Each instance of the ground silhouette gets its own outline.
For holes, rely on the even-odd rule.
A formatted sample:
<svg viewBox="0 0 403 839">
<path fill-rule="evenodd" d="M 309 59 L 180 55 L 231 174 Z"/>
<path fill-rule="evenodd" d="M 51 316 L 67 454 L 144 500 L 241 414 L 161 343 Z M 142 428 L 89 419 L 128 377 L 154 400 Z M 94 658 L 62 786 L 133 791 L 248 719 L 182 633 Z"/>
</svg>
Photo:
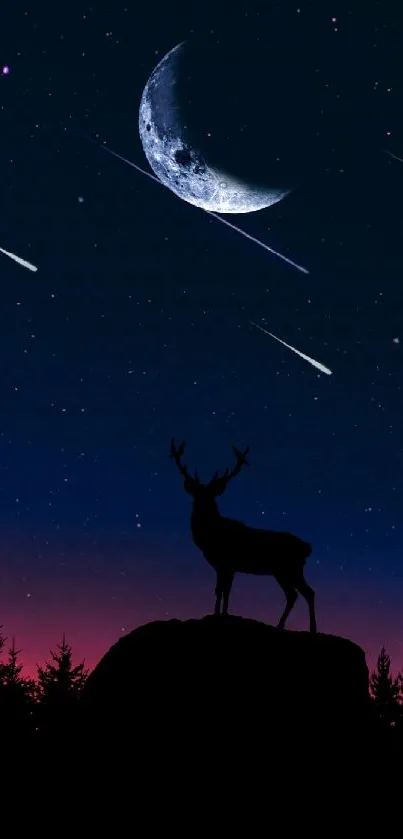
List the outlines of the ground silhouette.
<svg viewBox="0 0 403 839">
<path fill-rule="evenodd" d="M 227 765 L 233 753 L 244 761 L 270 755 L 270 766 L 302 746 L 318 756 L 318 749 L 332 756 L 346 749 L 351 753 L 367 733 L 370 703 L 368 687 L 368 672 L 364 652 L 351 641 L 331 635 L 283 631 L 256 621 L 234 616 L 210 616 L 197 620 L 173 620 L 152 622 L 136 629 L 113 645 L 90 675 L 82 694 L 81 709 L 86 741 L 104 752 L 114 750 L 121 757 L 152 752 L 160 756 L 173 753 L 188 765 L 208 759 Z"/>
</svg>

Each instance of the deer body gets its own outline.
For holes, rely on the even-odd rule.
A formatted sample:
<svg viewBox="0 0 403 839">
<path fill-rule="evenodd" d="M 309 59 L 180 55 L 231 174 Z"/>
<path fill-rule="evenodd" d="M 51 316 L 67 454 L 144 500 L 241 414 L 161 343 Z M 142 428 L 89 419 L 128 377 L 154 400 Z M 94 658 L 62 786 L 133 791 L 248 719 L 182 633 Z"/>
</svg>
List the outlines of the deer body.
<svg viewBox="0 0 403 839">
<path fill-rule="evenodd" d="M 299 593 L 306 599 L 309 609 L 311 632 L 316 632 L 316 622 L 313 591 L 304 578 L 303 571 L 306 560 L 312 552 L 311 545 L 290 533 L 253 528 L 233 519 L 221 516 L 215 498 L 224 492 L 229 480 L 239 472 L 246 460 L 247 449 L 243 454 L 234 449 L 238 462 L 231 472 L 227 470 L 221 477 L 217 473 L 207 485 L 203 485 L 197 476 L 192 477 L 181 461 L 185 444 L 176 449 L 173 439 L 171 445 L 171 454 L 185 480 L 185 489 L 194 497 L 191 519 L 191 528 L 193 540 L 217 575 L 215 614 L 227 614 L 229 598 L 235 574 L 239 573 L 274 577 L 285 593 L 286 607 L 277 626 L 282 630 Z"/>
<path fill-rule="evenodd" d="M 293 565 L 293 552 L 301 552 L 301 558 L 296 561 L 301 571 L 312 550 L 310 545 L 290 533 L 254 528 L 232 519 L 220 515 L 218 508 L 215 520 L 212 516 L 204 518 L 203 513 L 197 510 L 197 502 L 195 502 L 191 518 L 191 528 L 193 540 L 211 566 L 217 571 L 231 565 L 235 572 L 248 574 L 276 576 L 288 561 Z"/>
</svg>

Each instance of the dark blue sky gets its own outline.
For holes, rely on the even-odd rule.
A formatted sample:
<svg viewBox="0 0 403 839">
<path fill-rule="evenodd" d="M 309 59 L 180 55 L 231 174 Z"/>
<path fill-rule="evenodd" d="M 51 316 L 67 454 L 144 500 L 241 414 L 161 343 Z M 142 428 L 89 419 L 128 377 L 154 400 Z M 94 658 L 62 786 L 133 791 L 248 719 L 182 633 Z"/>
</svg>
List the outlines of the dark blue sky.
<svg viewBox="0 0 403 839">
<path fill-rule="evenodd" d="M 75 4 L 64 12 L 44 4 L 9 6 L 0 36 L 0 63 L 11 69 L 0 81 L 0 152 L 3 213 L 0 222 L 0 246 L 34 263 L 40 270 L 32 274 L 1 255 L 0 358 L 1 411 L 0 420 L 0 623 L 25 651 L 27 665 L 43 657 L 64 631 L 91 664 L 121 632 L 160 616 L 190 617 L 211 610 L 214 577 L 189 538 L 190 501 L 168 456 L 170 436 L 188 440 L 187 462 L 206 476 L 231 464 L 231 443 L 251 446 L 250 465 L 222 498 L 221 510 L 253 525 L 293 531 L 314 544 L 306 575 L 316 589 L 319 629 L 353 637 L 373 658 L 384 641 L 399 668 L 403 660 L 402 479 L 402 210 L 403 164 L 386 157 L 385 148 L 403 157 L 401 18 L 396 4 L 365 3 L 365 9 L 337 2 L 268 4 L 266 9 L 219 13 L 208 6 L 163 12 L 125 9 L 123 3 Z M 142 90 L 155 64 L 180 40 L 200 36 L 227 43 L 245 33 L 238 61 L 248 67 L 256 45 L 267 50 L 267 90 L 283 86 L 289 97 L 294 74 L 298 93 L 285 101 L 282 134 L 288 158 L 300 177 L 298 189 L 281 203 L 257 213 L 228 219 L 311 270 L 304 276 L 83 139 L 80 134 L 96 135 L 119 153 L 147 169 L 136 126 Z M 276 623 L 283 604 L 274 582 L 240 578 L 235 582 L 232 610 Z M 271 148 L 273 114 L 266 99 L 239 117 L 243 125 Z M 333 370 L 328 378 L 248 324 L 250 318 Z M 299 604 L 289 626 L 304 629 L 308 618 Z M 237 142 L 232 125 L 228 142 L 233 157 Z M 198 84 L 209 74 L 207 56 Z"/>
</svg>

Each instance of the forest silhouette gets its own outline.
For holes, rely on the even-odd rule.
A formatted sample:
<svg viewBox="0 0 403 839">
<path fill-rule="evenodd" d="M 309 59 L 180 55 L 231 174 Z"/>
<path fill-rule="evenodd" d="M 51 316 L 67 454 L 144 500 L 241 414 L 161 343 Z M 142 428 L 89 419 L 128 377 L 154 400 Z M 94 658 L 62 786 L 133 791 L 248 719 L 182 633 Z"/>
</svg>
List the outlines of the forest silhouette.
<svg viewBox="0 0 403 839">
<path fill-rule="evenodd" d="M 45 665 L 38 665 L 36 678 L 25 677 L 20 650 L 0 633 L 0 720 L 3 755 L 8 744 L 13 751 L 18 747 L 36 758 L 50 749 L 57 757 L 60 742 L 80 743 L 84 737 L 91 750 L 98 747 L 109 749 L 108 732 L 112 732 L 116 753 L 138 737 L 138 730 L 147 730 L 147 749 L 151 743 L 162 752 L 168 742 L 193 754 L 195 760 L 219 738 L 223 761 L 231 742 L 239 748 L 249 741 L 248 750 L 258 752 L 265 742 L 264 727 L 270 719 L 269 740 L 271 754 L 276 748 L 274 732 L 286 726 L 291 739 L 308 740 L 316 750 L 323 735 L 331 752 L 340 742 L 350 744 L 351 752 L 364 746 L 386 759 L 403 757 L 403 672 L 392 675 L 391 660 L 384 646 L 379 652 L 376 668 L 368 679 L 364 654 L 358 646 L 344 639 L 327 635 L 282 631 L 258 622 L 232 616 L 208 616 L 200 620 L 152 622 L 136 629 L 114 644 L 90 674 L 84 661 L 75 664 L 72 647 L 64 635 Z M 263 641 L 256 644 L 259 634 L 267 645 L 267 656 L 262 660 Z M 247 719 L 237 719 L 240 704 Z M 312 708 L 312 696 L 318 696 L 318 705 Z M 235 648 L 236 670 L 234 674 L 234 656 L 231 647 Z M 268 694 L 261 688 L 268 680 Z M 237 687 L 237 699 L 233 698 L 234 683 Z M 255 644 L 254 651 L 249 648 L 251 639 Z"/>
<path fill-rule="evenodd" d="M 317 631 L 314 591 L 304 578 L 306 561 L 312 553 L 311 545 L 293 534 L 252 528 L 220 514 L 216 500 L 247 463 L 248 448 L 242 452 L 234 447 L 235 465 L 205 483 L 183 463 L 184 442 L 177 447 L 172 439 L 170 454 L 184 482 L 184 489 L 192 500 L 191 529 L 193 541 L 216 574 L 214 613 L 201 619 L 156 621 L 140 626 L 117 640 L 89 674 L 84 661 L 75 663 L 72 648 L 64 635 L 46 663 L 37 666 L 36 678 L 24 676 L 20 650 L 0 632 L 0 740 L 3 754 L 25 756 L 28 763 L 44 757 L 50 771 L 66 766 L 74 756 L 74 776 L 83 768 L 85 777 L 100 771 L 103 780 L 123 764 L 140 774 L 149 766 L 156 784 L 156 772 L 162 773 L 162 784 L 185 782 L 206 766 L 227 778 L 249 777 L 264 760 L 266 778 L 281 780 L 283 771 L 289 775 L 296 756 L 315 763 L 316 783 L 338 764 L 342 765 L 344 783 L 347 772 L 363 779 L 377 771 L 380 778 L 394 762 L 400 763 L 403 756 L 403 671 L 392 676 L 391 661 L 384 645 L 380 651 L 375 671 L 370 675 L 363 650 L 351 640 Z M 236 573 L 273 577 L 285 593 L 286 605 L 276 627 L 227 613 L 233 579 Z M 308 605 L 309 631 L 289 631 L 284 626 L 299 593 Z M 312 783 L 312 775 L 296 775 L 296 785 Z M 175 757 L 175 771 L 166 774 L 167 761 Z M 82 754 L 82 767 L 75 757 Z"/>
</svg>

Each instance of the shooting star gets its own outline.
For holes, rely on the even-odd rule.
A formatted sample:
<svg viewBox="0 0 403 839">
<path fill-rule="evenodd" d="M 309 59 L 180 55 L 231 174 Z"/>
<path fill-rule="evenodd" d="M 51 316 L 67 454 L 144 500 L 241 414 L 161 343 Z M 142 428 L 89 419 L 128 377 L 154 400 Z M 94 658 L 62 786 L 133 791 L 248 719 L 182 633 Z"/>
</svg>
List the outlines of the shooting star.
<svg viewBox="0 0 403 839">
<path fill-rule="evenodd" d="M 312 358 L 293 347 L 262 327 L 252 321 L 250 321 L 251 324 L 283 345 L 291 350 L 295 353 L 300 357 L 308 362 L 317 369 L 321 372 L 328 375 L 332 375 L 332 371 L 324 365 Z"/>
<path fill-rule="evenodd" d="M 7 256 L 14 261 L 23 267 L 24 267 L 33 272 L 37 272 L 38 268 L 34 265 L 18 256 L 13 253 L 6 250 L 0 247 L 0 252 Z"/>
<path fill-rule="evenodd" d="M 309 270 L 298 264 L 289 258 L 273 249 L 259 240 L 215 213 L 204 209 L 205 208 L 199 208 L 209 215 L 213 217 L 218 221 L 239 233 L 246 238 L 264 249 L 271 254 L 282 260 L 304 274 L 309 274 Z M 134 168 L 140 173 L 146 176 L 157 183 L 161 186 L 166 187 L 158 178 L 131 161 L 125 158 L 105 145 L 94 140 L 87 135 L 85 135 L 89 141 L 99 146 L 113 156 L 130 166 Z"/>
<path fill-rule="evenodd" d="M 402 163 L 403 163 L 403 158 L 400 157 L 393 153 L 388 150 L 384 149 L 384 151 L 387 155 L 396 160 Z"/>
</svg>

